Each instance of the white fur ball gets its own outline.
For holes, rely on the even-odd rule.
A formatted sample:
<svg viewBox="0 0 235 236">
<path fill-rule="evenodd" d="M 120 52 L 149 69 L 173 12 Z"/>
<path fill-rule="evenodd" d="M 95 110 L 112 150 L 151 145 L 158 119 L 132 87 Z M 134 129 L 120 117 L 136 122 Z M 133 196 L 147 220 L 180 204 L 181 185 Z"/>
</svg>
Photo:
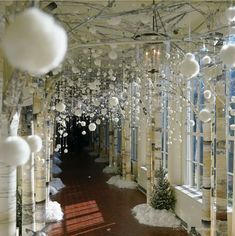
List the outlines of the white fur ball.
<svg viewBox="0 0 235 236">
<path fill-rule="evenodd" d="M 202 64 L 206 65 L 211 63 L 211 58 L 207 55 L 203 57 L 201 61 Z"/>
<path fill-rule="evenodd" d="M 210 99 L 212 94 L 210 90 L 205 90 L 204 93 L 204 98 L 208 100 Z"/>
<path fill-rule="evenodd" d="M 31 135 L 29 136 L 28 136 L 26 140 L 28 143 L 30 147 L 32 153 L 33 152 L 39 152 L 41 150 L 42 146 L 42 140 L 40 136 L 36 135 Z"/>
<path fill-rule="evenodd" d="M 111 97 L 109 101 L 110 106 L 112 106 L 113 107 L 118 105 L 119 103 L 119 101 L 117 97 Z"/>
<path fill-rule="evenodd" d="M 53 17 L 36 8 L 28 8 L 23 12 L 16 16 L 15 20 L 9 26 L 4 34 L 2 44 L 4 53 L 10 64 L 14 67 L 33 74 L 39 75 L 47 73 L 56 67 L 62 62 L 67 50 L 67 36 L 65 30 L 55 22 Z"/>
<path fill-rule="evenodd" d="M 181 74 L 182 74 L 188 78 L 190 78 L 194 77 L 199 73 L 200 69 L 199 63 L 196 61 L 194 55 L 190 53 L 187 53 L 185 56 L 185 58 L 180 65 L 180 70 Z"/>
<path fill-rule="evenodd" d="M 0 145 L 1 156 L 1 160 L 5 163 L 12 166 L 17 166 L 25 164 L 29 159 L 30 157 L 30 148 L 27 142 L 22 138 L 18 136 L 9 136 L 11 137 L 7 137 Z"/>
<path fill-rule="evenodd" d="M 205 123 L 210 121 L 211 119 L 211 112 L 206 108 L 202 109 L 199 113 L 198 117 L 202 122 L 206 122 Z"/>
<path fill-rule="evenodd" d="M 64 111 L 66 107 L 65 104 L 64 104 L 61 102 L 60 102 L 56 104 L 55 109 L 59 112 L 63 112 Z"/>
<path fill-rule="evenodd" d="M 223 46 L 220 51 L 220 57 L 225 65 L 232 66 L 235 64 L 235 44 L 226 44 L 228 45 L 223 45 Z"/>
<path fill-rule="evenodd" d="M 86 131 L 82 131 L 82 135 L 86 135 Z"/>
<path fill-rule="evenodd" d="M 90 131 L 95 131 L 96 129 L 96 124 L 94 123 L 90 123 L 88 127 Z"/>
</svg>

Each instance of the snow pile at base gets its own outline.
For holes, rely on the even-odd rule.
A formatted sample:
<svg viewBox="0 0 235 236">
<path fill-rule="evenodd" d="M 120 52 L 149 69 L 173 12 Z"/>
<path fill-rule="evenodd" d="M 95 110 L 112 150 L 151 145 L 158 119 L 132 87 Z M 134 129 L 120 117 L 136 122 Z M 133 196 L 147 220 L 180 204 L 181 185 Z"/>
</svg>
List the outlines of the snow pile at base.
<svg viewBox="0 0 235 236">
<path fill-rule="evenodd" d="M 54 156 L 53 161 L 54 164 L 59 165 L 63 162 L 58 158 L 59 157 Z"/>
<path fill-rule="evenodd" d="M 89 152 L 88 155 L 91 156 L 98 156 L 98 153 L 96 152 Z"/>
<path fill-rule="evenodd" d="M 109 185 L 114 185 L 119 188 L 122 188 L 135 189 L 137 185 L 134 181 L 129 181 L 121 179 L 122 178 L 118 175 L 114 176 L 113 176 L 105 183 L 111 184 Z"/>
<path fill-rule="evenodd" d="M 105 163 L 109 162 L 108 158 L 98 157 L 100 158 L 96 158 L 95 161 L 97 163 Z"/>
<path fill-rule="evenodd" d="M 110 166 L 106 166 L 103 170 L 103 173 L 110 174 L 117 174 L 118 173 L 118 169 L 115 167 Z"/>
<path fill-rule="evenodd" d="M 57 222 L 62 220 L 63 218 L 63 213 L 61 207 L 61 206 L 58 202 L 54 201 L 49 201 L 48 206 L 46 208 L 46 222 L 48 223 L 53 222 Z"/>
<path fill-rule="evenodd" d="M 58 193 L 61 189 L 65 187 L 65 186 L 61 180 L 60 178 L 53 178 L 49 185 L 50 193 L 51 194 L 53 195 Z"/>
<path fill-rule="evenodd" d="M 53 163 L 52 173 L 55 175 L 59 175 L 61 172 L 62 174 L 62 172 L 61 168 L 54 164 Z"/>
<path fill-rule="evenodd" d="M 160 210 L 152 208 L 149 204 L 142 204 L 135 206 L 132 210 L 132 214 L 133 214 L 140 224 L 151 225 L 149 226 L 167 227 L 176 228 L 180 226 L 181 222 L 176 218 L 175 214 L 171 212 L 164 209 L 165 210 Z"/>
</svg>

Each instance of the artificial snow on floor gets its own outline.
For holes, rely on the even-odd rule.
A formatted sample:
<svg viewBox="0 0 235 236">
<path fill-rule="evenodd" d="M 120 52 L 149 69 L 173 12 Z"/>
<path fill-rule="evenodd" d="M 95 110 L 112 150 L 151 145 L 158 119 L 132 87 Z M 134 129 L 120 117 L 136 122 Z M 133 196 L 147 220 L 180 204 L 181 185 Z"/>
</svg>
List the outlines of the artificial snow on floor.
<svg viewBox="0 0 235 236">
<path fill-rule="evenodd" d="M 160 210 L 152 208 L 149 204 L 141 204 L 136 206 L 132 209 L 132 213 L 136 219 L 137 219 L 140 224 L 143 224 L 151 226 L 166 227 L 176 228 L 179 227 L 181 222 L 176 218 L 175 214 L 169 211 L 165 210 Z"/>
<path fill-rule="evenodd" d="M 103 169 L 103 173 L 110 174 L 117 174 L 118 173 L 118 169 L 115 167 L 111 166 L 107 166 Z"/>
<path fill-rule="evenodd" d="M 60 167 L 59 167 L 55 164 L 53 164 L 52 173 L 55 175 L 60 175 L 58 174 L 62 173 L 62 171 Z"/>
<path fill-rule="evenodd" d="M 117 176 L 113 176 L 106 182 L 111 185 L 115 185 L 116 187 L 120 188 L 135 189 L 137 185 L 134 181 L 123 180 L 120 175 L 115 175 Z"/>
<path fill-rule="evenodd" d="M 63 213 L 61 207 L 61 206 L 58 202 L 54 201 L 49 201 L 47 206 L 46 209 L 46 222 L 48 223 L 61 221 L 63 218 Z"/>
<path fill-rule="evenodd" d="M 50 193 L 51 194 L 53 195 L 58 193 L 61 189 L 65 187 L 65 186 L 61 180 L 60 178 L 53 178 L 49 185 Z"/>
<path fill-rule="evenodd" d="M 108 158 L 100 157 L 98 158 L 96 158 L 95 161 L 97 163 L 105 163 L 109 162 Z"/>
</svg>

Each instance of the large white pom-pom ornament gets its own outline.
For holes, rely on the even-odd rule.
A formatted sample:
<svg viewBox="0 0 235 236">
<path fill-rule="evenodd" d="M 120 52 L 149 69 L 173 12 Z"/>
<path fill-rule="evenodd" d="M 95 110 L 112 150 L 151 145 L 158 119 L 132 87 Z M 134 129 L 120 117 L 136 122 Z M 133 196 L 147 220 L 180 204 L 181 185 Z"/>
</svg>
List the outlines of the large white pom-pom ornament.
<svg viewBox="0 0 235 236">
<path fill-rule="evenodd" d="M 63 112 L 64 111 L 66 107 L 65 104 L 64 104 L 61 102 L 60 102 L 56 104 L 55 109 L 59 112 Z"/>
<path fill-rule="evenodd" d="M 2 44 L 4 52 L 8 60 L 11 65 L 17 68 L 28 72 L 32 74 L 44 74 L 50 71 L 59 65 L 62 61 L 65 55 L 67 48 L 67 36 L 65 30 L 61 26 L 57 24 L 51 16 L 47 14 L 36 8 L 29 8 L 17 16 L 16 17 L 13 23 L 11 23 L 4 34 Z"/>
<path fill-rule="evenodd" d="M 119 103 L 119 101 L 117 97 L 111 97 L 109 101 L 110 106 L 112 106 L 113 107 L 118 105 Z"/>
<path fill-rule="evenodd" d="M 17 166 L 25 164 L 29 159 L 30 157 L 30 148 L 27 142 L 22 138 L 18 136 L 11 136 L 7 138 L 0 144 L 1 160 L 2 161 L 7 164 L 13 166 Z"/>
<path fill-rule="evenodd" d="M 205 90 L 203 94 L 204 94 L 204 98 L 208 100 L 211 98 L 212 94 L 210 90 Z"/>
<path fill-rule="evenodd" d="M 210 121 L 211 119 L 211 112 L 206 108 L 202 109 L 199 113 L 198 117 L 202 122 L 206 122 L 205 123 Z"/>
<path fill-rule="evenodd" d="M 96 129 L 96 124 L 94 123 L 90 123 L 88 127 L 90 131 L 95 131 Z"/>
<path fill-rule="evenodd" d="M 235 20 L 235 7 L 232 6 L 230 7 L 226 10 L 226 14 L 228 21 L 232 22 L 233 21 Z"/>
<path fill-rule="evenodd" d="M 220 53 L 220 57 L 225 65 L 229 66 L 233 66 L 235 63 L 235 44 L 226 44 L 228 45 L 224 45 L 221 49 Z"/>
<path fill-rule="evenodd" d="M 195 59 L 194 55 L 190 53 L 187 53 L 185 56 L 185 58 L 181 64 L 180 65 L 180 72 L 185 76 L 188 78 L 191 78 L 196 76 L 199 72 L 200 68 L 199 64 Z"/>
<path fill-rule="evenodd" d="M 32 153 L 33 152 L 39 152 L 41 150 L 42 146 L 42 141 L 41 137 L 40 137 L 37 135 L 32 135 L 28 136 L 26 140 L 28 143 L 30 147 Z"/>
</svg>

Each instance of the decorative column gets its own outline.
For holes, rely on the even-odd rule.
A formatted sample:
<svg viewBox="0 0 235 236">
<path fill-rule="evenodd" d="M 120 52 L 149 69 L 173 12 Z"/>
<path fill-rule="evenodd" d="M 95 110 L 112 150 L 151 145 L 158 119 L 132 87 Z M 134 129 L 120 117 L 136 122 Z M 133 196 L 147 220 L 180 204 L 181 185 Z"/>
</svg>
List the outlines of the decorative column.
<svg viewBox="0 0 235 236">
<path fill-rule="evenodd" d="M 216 235 L 223 236 L 227 236 L 227 178 L 227 170 L 226 147 L 226 129 L 225 106 L 225 85 L 223 80 L 221 81 L 217 81 L 216 88 L 216 95 L 217 93 L 216 100 L 216 138 L 217 136 L 216 143 L 216 202 Z"/>
<path fill-rule="evenodd" d="M 147 177 L 147 185 L 146 194 L 147 204 L 151 203 L 150 202 L 152 190 L 153 185 L 152 184 L 152 178 L 152 126 L 150 121 L 147 125 L 147 140 L 146 144 L 147 146 L 146 151 L 147 149 L 146 155 L 146 159 Z"/>
<path fill-rule="evenodd" d="M 113 149 L 114 163 L 114 167 L 117 168 L 118 156 L 118 130 L 116 126 L 113 131 L 114 132 L 113 139 Z"/>
<path fill-rule="evenodd" d="M 45 144 L 45 140 L 46 138 L 44 134 L 44 119 L 43 115 L 39 113 L 37 116 L 35 123 L 35 134 L 37 134 L 42 138 L 43 142 L 43 146 L 42 150 L 35 155 L 35 190 L 36 196 L 35 194 L 36 208 L 35 215 L 36 225 L 36 229 L 37 231 L 42 229 L 45 225 L 46 202 L 46 166 L 45 149 L 46 145 Z"/>
<path fill-rule="evenodd" d="M 113 165 L 113 160 L 114 162 L 113 157 L 113 126 L 111 120 L 109 123 L 109 166 L 112 167 Z"/>
<path fill-rule="evenodd" d="M 203 123 L 203 179 L 202 184 L 203 182 L 202 191 L 202 220 L 201 218 L 202 226 L 202 233 L 201 231 L 202 236 L 210 236 L 211 234 L 211 154 L 212 156 L 211 149 L 212 151 L 211 142 L 211 122 L 207 122 L 209 123 Z"/>
<path fill-rule="evenodd" d="M 35 200 L 34 183 L 35 185 L 34 178 L 34 153 L 31 153 L 31 156 L 28 162 L 20 168 L 21 172 L 22 180 L 21 178 L 22 184 L 21 182 L 22 190 L 22 235 L 24 236 L 29 235 L 26 233 L 26 229 L 30 229 L 34 231 L 35 229 Z M 21 135 L 23 136 L 27 136 L 33 134 L 32 112 L 32 106 L 28 106 L 30 107 L 23 107 L 22 111 L 21 128 Z"/>
<path fill-rule="evenodd" d="M 153 168 L 153 184 L 156 184 L 155 171 L 159 170 L 161 165 L 162 151 L 162 125 L 161 127 L 162 121 L 162 111 L 161 107 L 157 107 L 153 121 L 152 132 L 153 132 L 152 137 L 153 138 L 152 143 L 152 150 Z"/>
<path fill-rule="evenodd" d="M 8 236 L 16 236 L 16 167 L 10 166 L 0 161 L 0 234 Z M 3 88 L 4 80 L 7 79 L 3 72 L 4 70 L 4 61 L 2 55 L 0 55 L 0 137 L 4 139 L 8 136 L 8 117 L 3 112 L 2 105 L 3 107 Z"/>
</svg>

